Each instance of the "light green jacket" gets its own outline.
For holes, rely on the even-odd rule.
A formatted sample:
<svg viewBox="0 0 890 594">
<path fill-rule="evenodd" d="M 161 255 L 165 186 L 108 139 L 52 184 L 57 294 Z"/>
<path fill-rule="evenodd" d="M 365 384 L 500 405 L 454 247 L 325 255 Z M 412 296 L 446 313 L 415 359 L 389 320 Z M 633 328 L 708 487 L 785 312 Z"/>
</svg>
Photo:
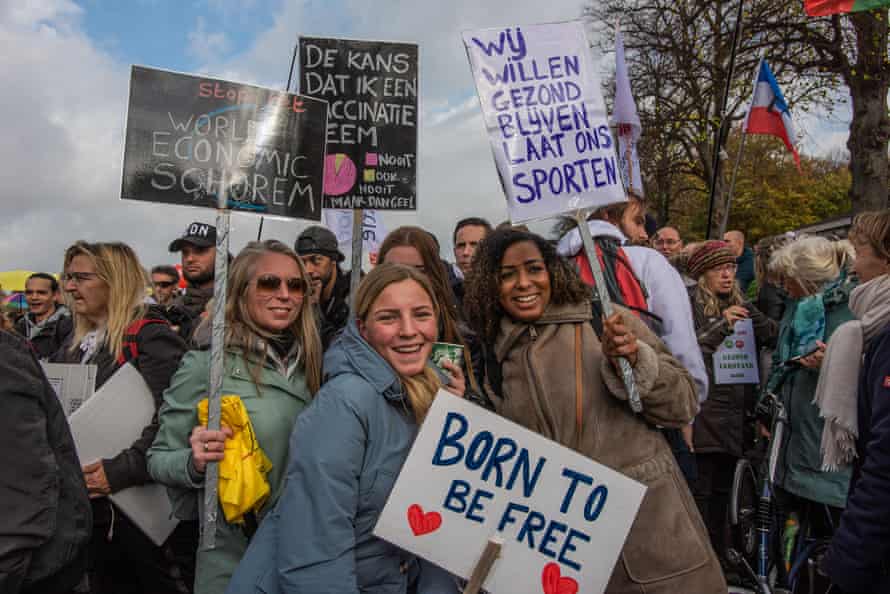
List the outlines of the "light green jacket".
<svg viewBox="0 0 890 594">
<path fill-rule="evenodd" d="M 154 480 L 167 486 L 175 515 L 183 520 L 198 519 L 203 512 L 203 483 L 193 471 L 189 471 L 191 452 L 189 437 L 197 423 L 197 404 L 209 394 L 210 351 L 189 351 L 164 394 L 164 401 L 159 412 L 160 429 L 148 453 L 148 470 Z M 271 356 L 259 374 L 259 392 L 250 374 L 255 362 L 248 362 L 240 351 L 227 349 L 222 394 L 239 396 L 246 408 L 259 444 L 273 465 L 267 477 L 272 492 L 260 515 L 273 508 L 282 489 L 288 456 L 288 439 L 296 417 L 311 400 L 302 369 L 292 365 L 288 371 Z M 240 525 L 229 525 L 219 507 L 215 550 L 198 550 L 194 593 L 201 594 L 224 592 L 234 570 L 247 548 L 248 541 Z"/>
</svg>

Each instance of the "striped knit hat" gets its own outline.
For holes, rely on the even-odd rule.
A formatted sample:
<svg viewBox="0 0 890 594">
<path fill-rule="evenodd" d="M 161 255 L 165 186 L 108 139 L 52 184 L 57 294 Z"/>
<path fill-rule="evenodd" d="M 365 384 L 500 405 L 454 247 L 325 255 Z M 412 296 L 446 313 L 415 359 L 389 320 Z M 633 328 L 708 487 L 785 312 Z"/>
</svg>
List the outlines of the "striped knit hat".
<svg viewBox="0 0 890 594">
<path fill-rule="evenodd" d="M 687 271 L 690 277 L 697 278 L 710 269 L 724 264 L 736 262 L 736 258 L 730 248 L 729 244 L 723 241 L 715 240 L 705 242 L 689 256 L 687 263 Z"/>
</svg>

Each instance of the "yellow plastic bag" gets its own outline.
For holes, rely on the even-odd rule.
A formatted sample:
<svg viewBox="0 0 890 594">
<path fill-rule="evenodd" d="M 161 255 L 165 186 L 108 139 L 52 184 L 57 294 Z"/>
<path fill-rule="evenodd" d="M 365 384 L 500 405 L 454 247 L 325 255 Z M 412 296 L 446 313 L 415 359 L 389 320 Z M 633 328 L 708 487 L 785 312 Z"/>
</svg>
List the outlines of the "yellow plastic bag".
<svg viewBox="0 0 890 594">
<path fill-rule="evenodd" d="M 226 426 L 232 429 L 233 437 L 226 440 L 224 458 L 219 464 L 218 497 L 226 519 L 229 523 L 244 524 L 243 515 L 251 511 L 259 511 L 269 496 L 270 487 L 265 477 L 273 465 L 259 446 L 246 409 L 238 395 L 222 395 L 221 400 L 221 426 Z M 207 424 L 208 399 L 203 399 L 198 404 L 198 420 L 203 425 Z"/>
</svg>

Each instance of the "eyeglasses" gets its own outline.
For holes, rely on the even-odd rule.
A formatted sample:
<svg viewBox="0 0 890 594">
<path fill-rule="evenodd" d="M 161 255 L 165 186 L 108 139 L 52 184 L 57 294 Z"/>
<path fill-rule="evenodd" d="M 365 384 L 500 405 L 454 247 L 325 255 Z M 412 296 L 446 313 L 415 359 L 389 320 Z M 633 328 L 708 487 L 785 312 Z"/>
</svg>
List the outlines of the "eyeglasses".
<svg viewBox="0 0 890 594">
<path fill-rule="evenodd" d="M 165 289 L 175 285 L 177 281 L 157 281 L 152 284 L 155 286 Z"/>
<path fill-rule="evenodd" d="M 98 274 L 94 272 L 70 272 L 62 274 L 61 279 L 63 283 L 72 282 L 79 285 L 79 284 L 98 277 Z"/>
<path fill-rule="evenodd" d="M 271 295 L 279 291 L 282 283 L 285 283 L 289 294 L 292 296 L 304 295 L 308 288 L 308 284 L 303 278 L 295 277 L 284 279 L 276 275 L 267 274 L 261 276 L 256 279 L 256 285 L 257 293 L 263 295 Z"/>
</svg>

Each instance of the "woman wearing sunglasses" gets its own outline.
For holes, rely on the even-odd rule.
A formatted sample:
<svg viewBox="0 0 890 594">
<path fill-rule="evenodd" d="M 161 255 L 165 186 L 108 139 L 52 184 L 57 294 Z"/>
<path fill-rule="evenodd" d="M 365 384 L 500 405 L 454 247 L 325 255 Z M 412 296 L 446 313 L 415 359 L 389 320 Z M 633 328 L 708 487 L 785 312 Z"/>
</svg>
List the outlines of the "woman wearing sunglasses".
<svg viewBox="0 0 890 594">
<path fill-rule="evenodd" d="M 245 407 L 259 447 L 272 463 L 266 478 L 271 491 L 259 511 L 246 513 L 241 523 L 228 523 L 223 512 L 219 510 L 215 550 L 198 550 L 194 590 L 196 594 L 223 592 L 253 533 L 267 511 L 273 507 L 280 493 L 287 465 L 288 437 L 295 420 L 319 388 L 321 381 L 321 344 L 308 295 L 309 286 L 299 257 L 283 243 L 271 240 L 249 243 L 233 261 L 229 282 L 226 307 L 226 349 L 222 395 L 237 395 Z M 198 419 L 197 405 L 209 395 L 210 352 L 193 350 L 187 354 L 164 396 L 164 402 L 160 412 L 160 429 L 148 455 L 149 472 L 157 481 L 167 485 L 175 513 L 181 520 L 198 518 L 199 501 L 203 501 L 204 474 L 208 463 L 222 460 L 231 429 L 223 425 L 221 432 L 208 430 Z"/>
<path fill-rule="evenodd" d="M 144 270 L 132 249 L 123 243 L 97 243 L 77 242 L 66 250 L 62 283 L 73 313 L 74 330 L 51 360 L 60 363 L 97 365 L 96 389 L 100 388 L 128 361 L 142 374 L 158 406 L 186 349 L 185 344 L 165 321 L 161 308 L 144 304 L 147 280 Z M 151 481 L 146 464 L 146 453 L 157 430 L 157 425 L 151 422 L 129 447 L 99 461 L 84 460 L 83 475 L 92 502 L 93 532 L 88 552 L 89 586 L 92 594 L 124 591 L 138 593 L 168 593 L 180 591 L 178 574 L 191 572 L 188 563 L 171 572 L 173 564 L 168 561 L 172 544 L 195 533 L 194 526 L 182 525 L 163 548 L 155 546 L 106 496 L 130 487 Z"/>
<path fill-rule="evenodd" d="M 428 277 L 412 267 L 383 263 L 367 275 L 356 293 L 355 317 L 325 354 L 326 383 L 305 413 L 298 418 L 290 439 L 291 457 L 287 472 L 287 486 L 276 508 L 262 524 L 226 592 L 231 594 L 403 594 L 409 591 L 421 594 L 456 593 L 456 582 L 436 567 L 418 563 L 416 557 L 374 536 L 372 532 L 421 423 L 443 382 L 429 361 L 433 343 L 437 340 L 439 306 Z M 459 396 L 464 392 L 464 377 L 457 365 L 447 366 L 451 377 L 445 389 Z"/>
</svg>

